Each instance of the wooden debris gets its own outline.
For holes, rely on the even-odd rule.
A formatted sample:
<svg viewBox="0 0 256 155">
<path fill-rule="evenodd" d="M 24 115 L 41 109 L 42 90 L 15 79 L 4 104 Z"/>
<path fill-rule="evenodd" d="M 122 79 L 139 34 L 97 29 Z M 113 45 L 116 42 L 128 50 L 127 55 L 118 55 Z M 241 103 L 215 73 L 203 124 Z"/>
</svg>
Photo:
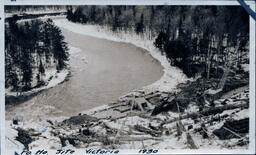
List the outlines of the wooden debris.
<svg viewBox="0 0 256 155">
<path fill-rule="evenodd" d="M 118 130 L 110 127 L 105 123 L 102 123 L 102 127 L 105 128 L 107 133 L 110 134 L 117 134 Z"/>
<path fill-rule="evenodd" d="M 226 121 L 222 127 L 213 131 L 213 132 L 219 139 L 224 140 L 234 138 L 240 138 L 244 137 L 241 135 L 248 133 L 249 133 L 249 118 L 245 118 L 245 119 L 229 121 Z"/>
<path fill-rule="evenodd" d="M 51 120 L 47 120 L 47 121 L 50 125 L 54 125 L 54 124 Z"/>
<path fill-rule="evenodd" d="M 223 112 L 223 111 L 228 110 L 239 108 L 247 108 L 249 107 L 249 103 L 243 103 L 241 104 L 230 104 L 222 106 L 216 107 L 208 108 L 202 111 L 198 112 L 189 113 L 181 116 L 182 117 L 178 117 L 167 121 L 165 121 L 160 124 L 161 126 L 165 124 L 174 122 L 180 120 L 190 118 L 198 118 L 203 116 L 207 116 Z"/>
<path fill-rule="evenodd" d="M 191 149 L 198 149 L 198 148 L 195 143 L 193 139 L 189 133 L 186 133 L 187 141 L 188 147 Z"/>
<path fill-rule="evenodd" d="M 17 128 L 16 130 L 18 131 L 18 137 L 17 135 L 16 140 L 23 144 L 25 148 L 26 149 L 28 150 L 29 149 L 28 145 L 33 141 L 33 139 L 30 134 L 29 131 L 25 130 L 21 128 Z"/>
<path fill-rule="evenodd" d="M 159 141 L 163 141 L 163 139 L 162 138 L 152 137 L 138 137 L 124 136 L 120 136 L 117 138 L 121 141 L 139 141 L 152 140 Z"/>
<path fill-rule="evenodd" d="M 70 118 L 63 121 L 62 124 L 63 125 L 77 125 L 81 126 L 79 125 L 90 122 L 94 122 L 93 123 L 98 121 L 98 118 L 90 116 L 86 114 L 83 115 L 70 117 Z"/>
<path fill-rule="evenodd" d="M 150 136 L 158 137 L 162 135 L 162 131 L 158 131 L 152 130 L 148 128 L 144 127 L 140 125 L 136 125 L 135 124 L 134 129 L 140 132 L 143 132 L 152 135 Z"/>
</svg>

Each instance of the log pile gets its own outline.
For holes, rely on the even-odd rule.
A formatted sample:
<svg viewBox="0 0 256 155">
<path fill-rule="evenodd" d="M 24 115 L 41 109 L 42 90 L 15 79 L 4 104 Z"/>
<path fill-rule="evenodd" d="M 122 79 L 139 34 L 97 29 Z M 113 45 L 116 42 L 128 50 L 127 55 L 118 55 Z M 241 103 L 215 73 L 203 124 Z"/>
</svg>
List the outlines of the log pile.
<svg viewBox="0 0 256 155">
<path fill-rule="evenodd" d="M 143 132 L 150 135 L 154 137 L 160 137 L 162 135 L 162 131 L 160 130 L 154 130 L 144 127 L 140 125 L 136 125 L 135 124 L 134 129 L 140 132 Z"/>
<path fill-rule="evenodd" d="M 230 120 L 226 121 L 222 127 L 213 131 L 213 132 L 219 139 L 224 140 L 234 138 L 242 138 L 245 133 L 249 133 L 249 118 L 244 118 L 246 119 L 236 120 Z"/>
<path fill-rule="evenodd" d="M 218 84 L 220 80 L 220 79 L 208 79 L 199 78 L 195 81 L 190 82 L 189 80 L 186 84 L 181 84 L 176 87 L 181 90 L 177 93 L 173 93 L 168 95 L 168 97 L 163 100 L 159 101 L 152 113 L 152 115 L 156 115 L 160 113 L 170 111 L 174 112 L 178 112 L 177 105 L 180 107 L 180 112 L 184 112 L 191 103 L 196 103 L 199 107 L 200 109 L 204 109 L 206 102 L 212 106 L 215 106 L 213 101 L 220 98 L 223 94 L 235 89 L 241 87 L 245 86 L 249 84 L 249 80 L 248 73 L 244 73 L 244 74 L 233 75 L 229 75 L 224 87 L 221 91 L 217 91 L 217 94 L 213 94 L 212 97 L 210 94 L 206 94 L 204 93 L 212 89 L 213 90 L 217 90 Z"/>
</svg>

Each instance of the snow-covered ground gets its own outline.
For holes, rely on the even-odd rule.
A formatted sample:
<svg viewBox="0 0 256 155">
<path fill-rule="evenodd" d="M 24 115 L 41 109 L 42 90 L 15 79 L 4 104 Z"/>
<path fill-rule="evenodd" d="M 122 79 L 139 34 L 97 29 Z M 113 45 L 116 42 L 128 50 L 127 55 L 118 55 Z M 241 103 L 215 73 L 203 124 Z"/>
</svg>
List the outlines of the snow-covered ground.
<svg viewBox="0 0 256 155">
<path fill-rule="evenodd" d="M 209 123 L 210 117 L 201 117 L 199 123 L 195 123 L 191 118 L 181 120 L 186 130 L 188 125 L 193 125 L 193 129 L 188 131 L 183 132 L 181 136 L 176 136 L 177 130 L 177 121 L 170 123 L 164 124 L 163 128 L 168 129 L 169 133 L 168 135 L 163 134 L 160 139 L 154 137 L 148 134 L 143 134 L 139 135 L 134 131 L 130 134 L 131 132 L 129 128 L 135 125 L 140 125 L 144 127 L 148 127 L 150 123 L 150 125 L 155 127 L 159 127 L 161 122 L 174 119 L 179 117 L 179 113 L 169 112 L 164 114 L 160 114 L 154 117 L 146 118 L 141 117 L 137 116 L 130 116 L 113 121 L 105 120 L 104 121 L 108 126 L 113 128 L 117 130 L 125 135 L 128 133 L 129 136 L 125 138 L 132 137 L 146 137 L 150 139 L 142 141 L 144 142 L 134 140 L 134 145 L 129 144 L 128 142 L 119 146 L 121 150 L 129 148 L 132 149 L 148 148 L 149 149 L 153 147 L 159 149 L 189 149 L 187 139 L 186 133 L 189 133 L 194 141 L 196 146 L 200 149 L 209 149 L 213 150 L 222 149 L 247 149 L 248 145 L 241 146 L 235 145 L 242 139 L 233 138 L 226 140 L 221 140 L 213 134 L 213 131 L 220 128 L 226 120 L 239 120 L 244 119 L 249 117 L 249 109 L 235 108 L 237 109 L 227 110 L 222 112 L 222 113 L 211 116 L 214 117 L 227 115 L 228 117 L 222 119 L 218 122 Z M 236 97 L 241 99 L 246 98 L 248 99 L 248 91 L 244 91 L 229 97 L 230 102 L 227 104 L 237 104 Z M 199 132 L 195 132 L 192 130 L 194 129 L 201 128 L 202 123 L 206 125 L 207 131 L 209 138 L 203 138 Z M 93 128 L 90 130 L 105 134 L 104 133 L 105 128 Z M 188 108 L 186 112 L 197 112 L 198 108 L 194 109 Z M 248 134 L 246 134 L 244 139 L 248 139 Z M 118 135 L 118 136 L 122 137 L 122 134 Z"/>
<path fill-rule="evenodd" d="M 44 21 L 50 18 L 53 19 L 63 18 L 67 16 L 65 15 L 61 15 L 53 16 L 45 15 L 45 16 L 34 18 L 36 19 Z M 17 23 L 28 22 L 32 20 L 35 20 L 33 19 L 20 19 L 22 20 L 18 20 Z"/>
<path fill-rule="evenodd" d="M 24 147 L 24 145 L 18 141 L 16 140 L 15 140 L 18 134 L 17 128 L 21 128 L 26 130 L 31 129 L 31 128 L 35 130 L 35 133 L 39 133 L 42 134 L 29 145 L 31 147 L 28 149 L 34 149 L 38 148 L 47 149 L 61 149 L 61 144 L 59 138 L 52 136 L 51 132 L 50 134 L 51 129 L 49 123 L 46 122 L 46 120 L 42 120 L 41 122 L 36 122 L 30 121 L 26 122 L 24 121 L 20 121 L 18 125 L 14 125 L 11 120 L 7 120 L 5 121 L 6 131 L 5 138 L 6 138 L 5 142 L 6 146 L 6 150 L 12 150 L 10 149 L 18 150 L 22 150 Z M 66 118 L 62 117 L 58 117 L 60 118 L 56 118 L 56 120 L 60 121 Z"/>
<path fill-rule="evenodd" d="M 13 11 L 10 13 L 5 13 L 5 18 L 12 17 L 14 15 L 22 16 L 25 15 L 30 15 L 28 14 L 34 15 L 47 14 L 58 13 L 62 13 L 67 11 L 65 10 L 55 10 L 49 9 L 51 10 L 47 10 L 33 11 L 27 11 L 23 12 L 21 11 L 13 12 Z"/>
<path fill-rule="evenodd" d="M 134 32 L 135 33 L 120 31 L 122 32 L 114 33 L 106 27 L 102 27 L 95 25 L 85 25 L 71 22 L 66 19 L 55 19 L 54 22 L 57 26 L 64 28 L 75 33 L 77 33 L 91 36 L 104 39 L 120 42 L 130 43 L 138 47 L 140 47 L 147 50 L 155 59 L 159 61 L 164 68 L 164 75 L 159 80 L 152 84 L 143 88 L 142 87 L 143 91 L 148 92 L 156 91 L 156 90 L 168 92 L 173 91 L 176 87 L 177 84 L 184 82 L 189 79 L 183 74 L 181 70 L 176 67 L 171 66 L 169 62 L 166 57 L 167 56 L 162 55 L 160 51 L 153 45 L 154 39 L 150 40 L 142 36 L 138 35 Z"/>
<path fill-rule="evenodd" d="M 211 149 L 211 150 L 226 149 L 247 149 L 248 145 L 240 146 L 236 145 L 242 138 L 233 138 L 226 140 L 221 140 L 213 134 L 213 131 L 221 127 L 227 119 L 238 120 L 248 118 L 248 109 L 244 109 L 236 108 L 237 109 L 223 111 L 220 116 L 228 115 L 228 118 L 223 118 L 218 122 L 209 123 L 210 117 L 204 117 L 200 118 L 201 123 L 196 123 L 191 119 L 184 119 L 180 121 L 184 126 L 186 130 L 188 125 L 194 125 L 192 130 L 183 131 L 181 135 L 177 137 L 177 122 L 173 122 L 164 124 L 163 127 L 168 133 L 164 132 L 159 138 L 140 131 L 134 130 L 134 126 L 139 125 L 148 128 L 150 125 L 158 128 L 163 121 L 170 120 L 179 117 L 179 113 L 169 112 L 164 114 L 160 114 L 154 117 L 148 118 L 137 116 L 129 116 L 112 121 L 108 119 L 103 119 L 98 122 L 102 123 L 93 122 L 95 125 L 90 126 L 90 131 L 95 132 L 100 135 L 107 135 L 111 140 L 123 142 L 117 145 L 118 149 L 139 149 L 143 148 L 148 149 L 154 148 L 155 149 L 189 149 L 188 145 L 187 134 L 188 132 L 190 134 L 196 146 L 200 149 L 206 150 Z M 43 121 L 34 123 L 28 122 L 20 122 L 19 125 L 13 125 L 11 121 L 6 121 L 7 132 L 6 135 L 6 148 L 13 148 L 22 149 L 24 146 L 18 141 L 14 140 L 17 135 L 17 131 L 13 128 L 21 127 L 22 129 L 29 130 L 33 127 L 35 133 L 40 133 L 40 136 L 36 136 L 36 139 L 29 145 L 30 149 L 36 150 L 39 149 L 66 149 L 70 148 L 74 149 L 74 146 L 66 142 L 67 146 L 62 148 L 60 140 L 56 135 L 55 137 L 53 133 L 59 132 L 59 136 L 77 135 L 80 124 L 78 127 L 70 125 L 67 125 L 70 127 L 60 126 L 51 127 L 51 125 L 44 120 Z M 199 132 L 194 132 L 194 129 L 199 129 L 202 125 L 203 122 L 207 128 L 207 132 L 210 138 L 203 138 Z M 87 148 L 102 148 L 103 146 L 102 142 L 94 142 L 86 144 L 80 144 Z M 108 135 L 107 130 L 102 124 L 105 124 L 113 129 L 118 131 L 116 135 L 112 134 Z M 248 92 L 242 92 L 232 96 L 230 100 L 235 97 L 240 96 L 248 97 Z M 248 139 L 248 134 L 246 134 L 244 139 L 244 140 Z M 57 119 L 59 122 L 66 118 Z"/>
<path fill-rule="evenodd" d="M 62 71 L 58 72 L 57 71 L 55 68 L 50 68 L 52 69 L 47 69 L 45 72 L 44 80 L 47 81 L 49 80 L 48 84 L 39 88 L 35 88 L 29 91 L 23 92 L 22 91 L 22 95 L 29 95 L 29 94 L 37 92 L 43 90 L 51 88 L 55 86 L 64 81 L 67 76 L 69 72 L 69 70 L 67 69 L 63 69 Z M 17 94 L 17 92 L 13 92 L 9 90 L 11 89 L 6 89 L 5 94 L 7 95 L 16 96 Z M 52 77 L 52 78 L 50 81 L 49 79 Z"/>
</svg>

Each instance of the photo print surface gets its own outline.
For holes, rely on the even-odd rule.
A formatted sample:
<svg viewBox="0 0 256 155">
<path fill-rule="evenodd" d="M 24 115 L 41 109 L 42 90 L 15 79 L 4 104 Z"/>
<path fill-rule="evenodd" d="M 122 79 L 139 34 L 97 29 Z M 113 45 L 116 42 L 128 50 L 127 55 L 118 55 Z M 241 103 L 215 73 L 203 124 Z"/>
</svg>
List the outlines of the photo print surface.
<svg viewBox="0 0 256 155">
<path fill-rule="evenodd" d="M 137 6 L 94 5 L 68 6 L 23 6 L 5 6 L 5 63 L 6 149 L 59 149 L 68 148 L 149 149 L 153 148 L 170 150 L 181 149 L 200 149 L 204 150 L 239 149 L 247 150 L 249 145 L 249 16 L 241 6 Z"/>
</svg>

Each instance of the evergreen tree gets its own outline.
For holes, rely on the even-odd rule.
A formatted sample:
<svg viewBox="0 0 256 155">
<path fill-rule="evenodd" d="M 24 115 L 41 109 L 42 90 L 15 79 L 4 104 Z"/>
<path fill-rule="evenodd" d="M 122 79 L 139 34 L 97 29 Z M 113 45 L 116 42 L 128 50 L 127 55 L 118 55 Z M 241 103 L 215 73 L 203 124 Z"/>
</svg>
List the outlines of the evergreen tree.
<svg viewBox="0 0 256 155">
<path fill-rule="evenodd" d="M 137 34 L 145 32 L 144 31 L 144 26 L 145 28 L 144 23 L 144 15 L 142 12 L 140 19 L 140 20 L 136 25 L 136 26 L 135 30 Z"/>
<path fill-rule="evenodd" d="M 39 73 L 40 77 L 41 77 L 41 76 L 45 74 L 45 70 L 41 60 L 40 59 L 40 63 L 39 66 L 38 71 L 40 74 Z M 42 78 L 40 78 L 40 79 L 41 79 Z"/>
<path fill-rule="evenodd" d="M 75 22 L 86 23 L 87 21 L 87 19 L 85 15 L 83 15 L 82 10 L 79 6 L 75 11 L 73 16 L 72 21 Z"/>
<path fill-rule="evenodd" d="M 61 30 L 57 27 L 54 27 L 53 31 L 54 37 L 53 43 L 53 47 L 54 57 L 56 61 L 57 59 L 57 64 L 56 69 L 59 71 L 66 67 L 66 61 L 68 61 L 69 54 L 67 53 L 68 49 L 67 44 L 68 43 L 64 42 L 64 38 L 61 34 Z"/>
<path fill-rule="evenodd" d="M 19 90 L 19 80 L 16 72 L 15 71 L 11 71 L 10 73 L 10 77 L 8 78 L 10 81 L 10 85 L 11 85 L 13 89 L 12 90 L 16 92 Z"/>
<path fill-rule="evenodd" d="M 159 48 L 162 52 L 163 51 L 165 46 L 166 46 L 169 40 L 168 35 L 166 33 L 162 32 L 161 31 L 155 40 L 155 41 L 154 43 L 155 47 Z"/>
<path fill-rule="evenodd" d="M 72 6 L 67 6 L 67 14 L 66 18 L 71 21 L 73 21 L 73 15 L 74 17 L 73 12 Z"/>
<path fill-rule="evenodd" d="M 24 85 L 23 90 L 25 90 L 25 91 L 30 89 L 31 88 L 31 84 L 33 76 L 32 67 L 32 62 L 33 62 L 31 58 L 30 54 L 24 47 L 21 52 L 22 52 L 22 54 L 21 69 L 20 67 L 22 74 L 22 81 Z"/>
</svg>

